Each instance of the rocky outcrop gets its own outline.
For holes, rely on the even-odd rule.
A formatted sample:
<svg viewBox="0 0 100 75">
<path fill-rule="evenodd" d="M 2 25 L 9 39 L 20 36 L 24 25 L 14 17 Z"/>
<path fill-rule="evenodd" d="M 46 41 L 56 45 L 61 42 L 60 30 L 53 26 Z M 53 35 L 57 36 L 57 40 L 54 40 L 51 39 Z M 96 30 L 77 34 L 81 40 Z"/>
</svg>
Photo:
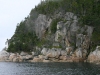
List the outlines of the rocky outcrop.
<svg viewBox="0 0 100 75">
<path fill-rule="evenodd" d="M 96 51 L 91 52 L 88 57 L 87 61 L 93 63 L 100 63 L 100 46 L 97 46 L 95 50 Z"/>
<path fill-rule="evenodd" d="M 25 56 L 29 54 L 27 53 L 22 51 L 20 54 L 21 56 Z"/>
<path fill-rule="evenodd" d="M 64 48 L 66 48 L 67 53 L 70 54 L 74 51 L 76 52 L 77 58 L 78 57 L 84 57 L 82 56 L 86 57 L 90 44 L 90 39 L 93 31 L 93 27 L 89 26 L 86 25 L 82 27 L 80 26 L 79 25 L 78 19 L 77 16 L 70 12 L 68 12 L 66 13 L 64 18 L 66 18 L 64 19 L 68 21 L 65 22 L 61 21 L 57 23 L 57 30 L 55 36 L 55 41 L 60 43 L 60 45 Z M 74 48 L 76 47 L 77 48 L 76 51 L 75 50 Z M 81 47 L 81 51 L 80 49 Z"/>
<path fill-rule="evenodd" d="M 43 42 L 43 46 L 40 48 L 37 46 L 35 46 L 35 50 L 34 51 L 33 50 L 31 56 L 29 53 L 25 52 L 21 52 L 20 54 L 16 53 L 10 53 L 10 54 L 6 52 L 1 52 L 0 56 L 0 60 L 7 60 L 15 62 L 29 61 L 32 62 L 84 62 L 88 56 L 88 60 L 88 61 L 92 62 L 96 62 L 99 61 L 100 56 L 99 55 L 99 46 L 97 47 L 95 51 L 91 52 L 89 56 L 88 55 L 89 53 L 90 44 L 91 40 L 92 33 L 94 28 L 90 26 L 87 25 L 81 26 L 81 22 L 80 24 L 79 19 L 74 13 L 70 12 L 66 12 L 65 14 L 61 12 L 58 13 L 51 17 L 46 15 L 40 14 L 38 16 L 34 22 L 34 30 L 37 36 L 40 41 L 44 40 L 48 43 L 44 44 Z M 57 29 L 55 33 L 51 33 L 50 26 L 51 28 L 51 24 L 55 18 L 56 20 L 57 18 L 61 18 L 61 20 L 59 21 L 57 21 L 56 29 Z M 1 59 L 4 57 L 6 59 Z"/>
<path fill-rule="evenodd" d="M 0 61 L 7 61 L 9 57 L 10 54 L 6 51 L 0 51 Z"/>
<path fill-rule="evenodd" d="M 43 59 L 36 57 L 34 57 L 32 61 L 31 59 L 31 62 L 43 62 Z"/>
<path fill-rule="evenodd" d="M 43 56 L 39 56 L 39 54 L 37 54 L 38 58 L 35 59 L 37 59 L 41 58 L 42 59 L 49 60 L 53 61 L 57 59 L 59 60 L 72 61 L 82 61 L 86 60 L 89 50 L 88 52 L 90 45 L 92 33 L 94 28 L 90 26 L 87 25 L 81 26 L 81 22 L 80 24 L 79 19 L 74 13 L 70 12 L 66 12 L 65 14 L 61 12 L 58 12 L 60 13 L 54 15 L 53 17 L 52 15 L 52 20 L 50 17 L 46 15 L 41 14 L 39 15 L 38 16 L 38 17 L 35 22 L 35 31 L 37 36 L 41 39 L 43 39 L 45 33 L 48 29 L 48 34 L 46 34 L 45 39 L 45 40 L 49 40 L 52 44 L 52 48 L 47 48 L 49 47 L 45 45 L 40 49 L 38 50 L 41 51 L 41 52 Z M 62 20 L 58 22 L 57 23 L 57 27 L 56 25 L 57 30 L 56 30 L 55 34 L 51 34 L 50 26 L 52 21 L 53 21 L 53 19 L 57 19 L 55 18 L 61 18 Z M 48 44 L 49 46 L 49 41 Z M 45 46 L 45 48 L 43 47 Z"/>
<path fill-rule="evenodd" d="M 43 36 L 46 30 L 50 27 L 50 22 L 51 24 L 52 19 L 46 17 L 48 16 L 41 14 L 39 14 L 38 17 L 35 22 L 35 31 L 37 36 L 41 39 Z"/>
<path fill-rule="evenodd" d="M 41 52 L 45 57 L 46 55 L 46 58 L 58 58 L 61 54 L 61 49 L 57 48 L 59 49 L 55 48 L 50 49 L 44 48 L 43 49 Z"/>
<path fill-rule="evenodd" d="M 14 63 L 16 59 L 17 61 L 17 54 L 13 53 L 10 53 L 9 59 L 10 61 L 14 61 Z"/>
<path fill-rule="evenodd" d="M 4 61 L 15 62 L 26 62 L 27 61 L 28 63 L 28 60 L 32 60 L 33 59 L 33 55 L 31 55 L 26 52 L 21 52 L 20 54 L 18 53 L 9 53 L 6 51 L 1 51 L 0 54 L 0 61 Z"/>
<path fill-rule="evenodd" d="M 71 52 L 69 55 L 69 51 L 63 50 L 62 50 L 59 48 L 53 48 L 51 49 L 47 48 L 43 48 L 41 52 L 42 54 L 43 55 L 34 56 L 29 54 L 25 52 L 21 52 L 20 54 L 18 53 L 9 53 L 5 51 L 1 51 L 0 54 L 0 61 L 4 61 L 17 62 L 87 62 L 85 61 L 95 63 L 100 63 L 100 46 L 97 46 L 95 51 L 91 52 L 89 55 L 87 61 L 86 58 L 87 54 L 87 50 L 83 50 L 80 46 L 80 48 L 76 48 L 78 49 L 74 51 L 76 52 Z M 69 49 L 71 48 L 70 46 Z"/>
</svg>

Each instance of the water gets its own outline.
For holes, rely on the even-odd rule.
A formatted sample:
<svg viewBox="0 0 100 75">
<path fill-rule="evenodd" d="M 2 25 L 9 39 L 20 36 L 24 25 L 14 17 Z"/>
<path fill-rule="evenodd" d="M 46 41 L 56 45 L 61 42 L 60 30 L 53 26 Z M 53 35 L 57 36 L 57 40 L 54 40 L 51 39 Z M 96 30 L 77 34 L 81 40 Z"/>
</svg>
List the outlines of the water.
<svg viewBox="0 0 100 75">
<path fill-rule="evenodd" d="M 100 75 L 100 65 L 91 64 L 87 63 L 19 63 L 5 62 L 0 62 L 0 75 Z"/>
</svg>

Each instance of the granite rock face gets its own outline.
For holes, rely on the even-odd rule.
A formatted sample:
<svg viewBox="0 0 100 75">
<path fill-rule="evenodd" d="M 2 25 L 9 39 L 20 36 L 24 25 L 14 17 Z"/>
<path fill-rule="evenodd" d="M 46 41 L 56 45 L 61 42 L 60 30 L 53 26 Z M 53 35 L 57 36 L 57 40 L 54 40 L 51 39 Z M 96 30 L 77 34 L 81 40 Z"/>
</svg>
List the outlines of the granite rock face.
<svg viewBox="0 0 100 75">
<path fill-rule="evenodd" d="M 40 38 L 42 38 L 46 30 L 50 27 L 50 22 L 51 24 L 52 19 L 46 17 L 46 15 L 40 14 L 39 13 L 38 17 L 35 22 L 35 29 L 36 35 Z"/>
</svg>

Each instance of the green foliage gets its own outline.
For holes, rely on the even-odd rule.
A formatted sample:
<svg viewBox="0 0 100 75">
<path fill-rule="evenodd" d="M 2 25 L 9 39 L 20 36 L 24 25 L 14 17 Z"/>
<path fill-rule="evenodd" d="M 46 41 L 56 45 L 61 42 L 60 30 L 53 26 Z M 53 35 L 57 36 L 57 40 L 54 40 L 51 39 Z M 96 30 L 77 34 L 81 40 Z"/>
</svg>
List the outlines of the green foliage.
<svg viewBox="0 0 100 75">
<path fill-rule="evenodd" d="M 92 37 L 92 41 L 97 43 L 100 44 L 100 29 L 98 28 L 99 29 L 96 28 L 93 33 Z"/>
<path fill-rule="evenodd" d="M 31 20 L 35 20 L 37 18 L 39 13 L 34 9 L 32 9 L 30 13 L 30 18 Z"/>
<path fill-rule="evenodd" d="M 39 47 L 41 47 L 48 42 L 46 41 L 48 40 L 42 39 L 36 42 L 38 43 L 36 45 Z"/>
<path fill-rule="evenodd" d="M 57 19 L 53 19 L 51 23 L 51 28 L 50 26 L 51 33 L 55 33 L 57 29 L 57 23 L 62 20 L 58 18 Z"/>
<path fill-rule="evenodd" d="M 41 2 L 38 6 L 37 5 L 35 9 L 37 9 L 35 10 L 42 14 L 48 15 L 49 13 L 49 15 L 54 13 L 54 11 L 57 11 L 55 10 L 59 8 L 59 1 L 44 1 L 46 2 Z"/>
<path fill-rule="evenodd" d="M 10 38 L 10 43 L 8 49 L 9 52 L 22 52 L 20 51 L 31 52 L 29 51 L 33 50 L 34 45 L 35 46 L 37 41 L 38 41 L 37 37 L 34 32 L 32 32 L 28 31 L 26 27 L 25 26 L 25 21 L 22 21 L 17 27 L 15 33 L 11 39 Z"/>
<path fill-rule="evenodd" d="M 61 12 L 65 13 L 68 12 L 72 12 L 76 14 L 80 19 L 80 22 L 82 22 L 82 26 L 85 25 L 93 26 L 95 29 L 93 33 L 92 39 L 91 37 L 93 43 L 94 43 L 93 47 L 97 45 L 100 45 L 100 28 L 99 30 L 100 26 L 100 1 L 98 0 L 45 0 L 45 1 L 40 3 L 39 5 L 34 8 L 36 9 L 32 9 L 30 13 L 30 16 L 24 19 L 26 20 L 23 21 L 19 23 L 21 24 L 18 24 L 16 29 L 15 33 L 10 40 L 10 43 L 8 49 L 9 52 L 13 52 L 28 51 L 28 52 L 34 49 L 32 48 L 37 45 L 40 47 L 45 44 L 49 42 L 48 41 L 43 39 L 42 40 L 38 39 L 35 33 L 34 32 L 34 21 L 38 16 L 38 14 L 44 14 L 48 16 L 54 16 L 55 13 Z M 55 33 L 57 29 L 57 22 L 62 21 L 66 22 L 66 20 L 64 20 L 57 18 L 58 19 L 53 19 L 50 27 L 51 33 Z M 85 31 L 84 34 L 86 34 Z M 26 25 L 27 24 L 29 25 Z"/>
</svg>

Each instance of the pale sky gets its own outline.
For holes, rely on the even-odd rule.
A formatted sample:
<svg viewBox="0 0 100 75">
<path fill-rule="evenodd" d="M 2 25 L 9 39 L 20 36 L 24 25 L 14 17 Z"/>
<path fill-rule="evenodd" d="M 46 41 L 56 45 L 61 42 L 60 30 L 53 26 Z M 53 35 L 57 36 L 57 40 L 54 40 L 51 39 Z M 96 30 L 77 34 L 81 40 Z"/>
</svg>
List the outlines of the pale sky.
<svg viewBox="0 0 100 75">
<path fill-rule="evenodd" d="M 34 6 L 40 3 L 40 0 L 0 0 L 0 51 L 5 47 L 5 43 L 8 37 L 8 39 L 10 39 L 14 33 L 16 28 L 17 23 L 20 23 L 23 19 L 24 21 L 24 18 L 28 16 L 32 8 L 36 7 Z"/>
</svg>

